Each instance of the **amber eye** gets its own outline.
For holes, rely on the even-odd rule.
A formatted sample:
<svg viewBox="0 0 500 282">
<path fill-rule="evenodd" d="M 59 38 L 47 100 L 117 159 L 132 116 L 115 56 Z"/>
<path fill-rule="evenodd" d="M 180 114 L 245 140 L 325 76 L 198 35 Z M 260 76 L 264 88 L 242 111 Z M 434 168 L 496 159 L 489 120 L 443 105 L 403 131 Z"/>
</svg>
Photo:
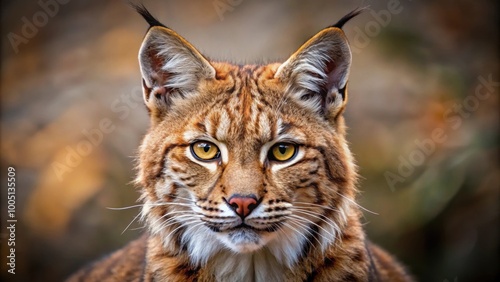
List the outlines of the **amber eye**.
<svg viewBox="0 0 500 282">
<path fill-rule="evenodd" d="M 269 158 L 272 160 L 280 161 L 282 162 L 287 161 L 291 159 L 296 155 L 297 149 L 297 145 L 292 144 L 288 143 L 277 143 L 270 149 L 269 154 Z"/>
<path fill-rule="evenodd" d="M 197 159 L 207 161 L 216 159 L 220 157 L 220 152 L 218 147 L 214 144 L 210 142 L 206 141 L 197 141 L 191 145 L 191 151 L 192 153 Z"/>
</svg>

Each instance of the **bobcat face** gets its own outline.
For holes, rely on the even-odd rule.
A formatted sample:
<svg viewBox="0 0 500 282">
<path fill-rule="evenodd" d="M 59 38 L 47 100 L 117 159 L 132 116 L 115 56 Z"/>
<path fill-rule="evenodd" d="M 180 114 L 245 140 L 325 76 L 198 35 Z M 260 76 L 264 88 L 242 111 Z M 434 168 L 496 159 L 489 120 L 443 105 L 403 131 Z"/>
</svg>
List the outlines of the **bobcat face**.
<svg viewBox="0 0 500 282">
<path fill-rule="evenodd" d="M 285 62 L 259 66 L 238 66 L 225 63 L 208 62 L 195 48 L 179 35 L 159 23 L 144 11 L 152 26 L 146 35 L 139 54 L 144 90 L 144 99 L 151 118 L 151 127 L 140 148 L 139 171 L 137 181 L 142 188 L 143 216 L 152 232 L 163 236 L 166 249 L 187 249 L 194 263 L 206 263 L 211 257 L 228 249 L 238 254 L 268 252 L 291 265 L 305 249 L 317 246 L 324 249 L 333 242 L 339 230 L 345 223 L 354 194 L 355 169 L 344 138 L 344 124 L 342 114 L 347 100 L 346 87 L 351 55 L 345 36 L 339 27 L 330 27 L 323 30 L 307 42 Z"/>
</svg>

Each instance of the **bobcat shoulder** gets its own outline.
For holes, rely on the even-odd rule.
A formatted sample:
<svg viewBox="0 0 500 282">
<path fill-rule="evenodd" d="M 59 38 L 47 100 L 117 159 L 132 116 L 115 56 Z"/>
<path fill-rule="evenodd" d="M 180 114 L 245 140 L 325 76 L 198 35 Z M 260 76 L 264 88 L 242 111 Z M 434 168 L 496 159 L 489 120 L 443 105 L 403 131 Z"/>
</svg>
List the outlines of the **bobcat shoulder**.
<svg viewBox="0 0 500 282">
<path fill-rule="evenodd" d="M 347 102 L 347 84 L 351 60 L 350 47 L 342 29 L 342 25 L 361 11 L 356 10 L 343 17 L 338 23 L 322 30 L 305 43 L 283 63 L 238 66 L 223 62 L 211 62 L 176 32 L 163 25 L 142 6 L 136 9 L 151 24 L 138 54 L 143 82 L 144 101 L 150 115 L 151 125 L 140 147 L 137 183 L 141 190 L 142 218 L 149 229 L 144 235 L 124 248 L 75 274 L 68 281 L 409 281 L 411 277 L 391 256 L 368 241 L 360 223 L 360 210 L 355 201 L 357 171 L 346 141 L 343 113 Z"/>
</svg>

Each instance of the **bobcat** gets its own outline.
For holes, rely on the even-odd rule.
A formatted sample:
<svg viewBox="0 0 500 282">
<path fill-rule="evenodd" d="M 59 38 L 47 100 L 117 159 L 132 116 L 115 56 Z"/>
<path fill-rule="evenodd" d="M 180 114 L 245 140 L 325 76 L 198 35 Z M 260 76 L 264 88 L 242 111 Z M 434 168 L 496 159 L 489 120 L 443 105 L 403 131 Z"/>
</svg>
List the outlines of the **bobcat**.
<svg viewBox="0 0 500 282">
<path fill-rule="evenodd" d="M 141 215 L 148 228 L 148 232 L 122 249 L 75 274 L 69 281 L 362 281 L 412 281 L 411 277 L 391 256 L 367 240 L 360 222 L 360 207 L 355 203 L 357 174 L 353 159 L 346 143 L 343 113 L 347 100 L 347 83 L 352 54 L 342 27 L 348 20 L 360 13 L 359 9 L 348 14 L 335 24 L 322 30 L 305 43 L 286 62 L 263 65 L 239 65 L 209 61 L 186 40 L 153 17 L 144 6 L 136 6 L 137 11 L 151 24 L 139 52 L 145 103 L 150 116 L 151 126 L 140 147 L 137 184 L 140 188 L 142 207 Z"/>
</svg>

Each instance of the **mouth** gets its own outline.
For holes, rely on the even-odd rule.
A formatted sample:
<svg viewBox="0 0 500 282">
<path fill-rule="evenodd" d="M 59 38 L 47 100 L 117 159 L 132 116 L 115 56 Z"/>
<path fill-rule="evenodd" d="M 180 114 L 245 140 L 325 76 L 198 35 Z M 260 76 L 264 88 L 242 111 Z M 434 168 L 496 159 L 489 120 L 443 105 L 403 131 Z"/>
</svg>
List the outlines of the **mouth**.
<svg viewBox="0 0 500 282">
<path fill-rule="evenodd" d="M 250 226 L 245 223 L 242 223 L 228 230 L 225 230 L 229 232 L 236 231 L 244 229 L 248 229 L 258 231 L 257 229 Z"/>
<path fill-rule="evenodd" d="M 210 229 L 215 232 L 218 239 L 227 247 L 237 253 L 250 253 L 259 250 L 275 237 L 275 231 L 277 231 L 281 225 L 281 223 L 276 223 L 261 229 L 253 226 L 242 221 L 240 224 L 226 228 L 220 228 L 224 226 L 215 226 L 211 224 L 206 224 Z"/>
</svg>

